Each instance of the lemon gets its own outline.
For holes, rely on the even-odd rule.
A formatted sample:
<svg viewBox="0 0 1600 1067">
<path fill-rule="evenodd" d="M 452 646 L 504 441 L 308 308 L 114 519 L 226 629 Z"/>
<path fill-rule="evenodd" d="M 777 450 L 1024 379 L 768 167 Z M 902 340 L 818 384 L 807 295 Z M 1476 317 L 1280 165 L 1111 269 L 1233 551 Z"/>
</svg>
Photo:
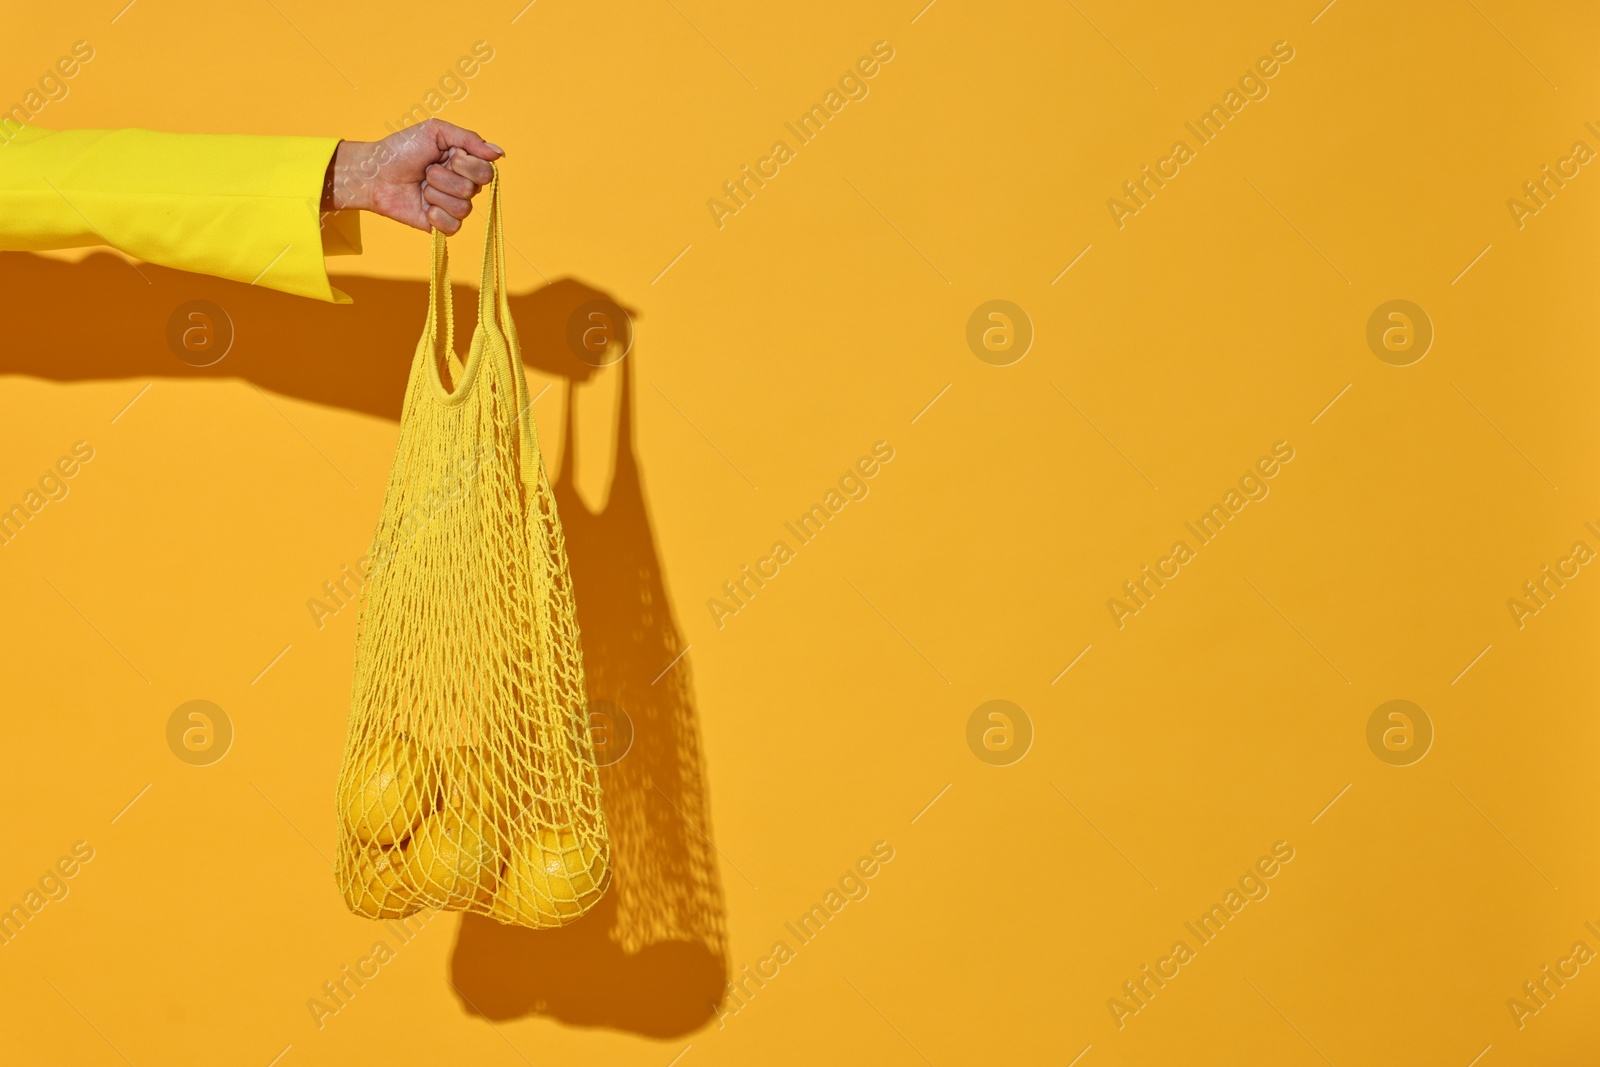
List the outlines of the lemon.
<svg viewBox="0 0 1600 1067">
<path fill-rule="evenodd" d="M 418 745 L 403 735 L 391 741 L 378 742 L 360 756 L 344 790 L 345 814 L 348 824 L 363 844 L 392 845 L 404 839 L 435 806 L 438 776 Z"/>
<path fill-rule="evenodd" d="M 447 808 L 424 817 L 404 848 L 401 875 L 403 883 L 436 906 L 448 908 L 465 908 L 473 903 L 490 904 L 498 881 L 502 860 L 498 845 L 498 835 L 483 815 Z"/>
<path fill-rule="evenodd" d="M 595 846 L 587 844 L 579 845 L 571 828 L 540 828 L 535 835 L 521 839 L 514 848 L 492 910 L 492 916 L 503 923 L 540 927 L 560 926 L 583 914 L 601 898 L 606 885 L 607 865 Z"/>
<path fill-rule="evenodd" d="M 354 877 L 343 891 L 347 905 L 354 913 L 370 918 L 377 919 L 405 917 L 419 910 L 403 889 L 397 855 L 381 850 L 370 850 L 363 853 L 357 861 Z"/>
</svg>

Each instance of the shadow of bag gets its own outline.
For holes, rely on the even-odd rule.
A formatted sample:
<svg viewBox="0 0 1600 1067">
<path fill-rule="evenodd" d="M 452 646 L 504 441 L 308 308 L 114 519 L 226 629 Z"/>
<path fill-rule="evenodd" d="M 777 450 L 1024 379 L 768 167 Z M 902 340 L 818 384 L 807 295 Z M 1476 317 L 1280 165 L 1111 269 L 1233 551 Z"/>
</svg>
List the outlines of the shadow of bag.
<svg viewBox="0 0 1600 1067">
<path fill-rule="evenodd" d="M 363 586 L 349 727 L 337 788 L 338 834 L 335 879 L 352 912 L 373 919 L 401 917 L 425 908 L 477 912 L 507 924 L 536 928 L 561 927 L 593 908 L 610 884 L 610 857 L 599 779 L 588 731 L 581 645 L 561 524 L 540 452 L 506 286 L 498 167 L 490 186 L 477 325 L 465 363 L 456 356 L 446 238 L 433 230 L 429 312 L 414 358 L 400 419 L 399 438 Z"/>
</svg>

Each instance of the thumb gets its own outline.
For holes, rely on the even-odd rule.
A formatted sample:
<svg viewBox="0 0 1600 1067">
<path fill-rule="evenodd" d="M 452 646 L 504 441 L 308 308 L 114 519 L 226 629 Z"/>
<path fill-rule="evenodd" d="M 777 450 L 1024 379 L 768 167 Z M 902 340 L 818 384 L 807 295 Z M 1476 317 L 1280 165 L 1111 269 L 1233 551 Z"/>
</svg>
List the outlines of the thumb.
<svg viewBox="0 0 1600 1067">
<path fill-rule="evenodd" d="M 438 126 L 435 132 L 436 142 L 440 149 L 455 148 L 466 152 L 478 158 L 490 161 L 498 160 L 505 155 L 504 150 L 485 141 L 476 133 L 443 121 L 438 121 Z"/>
</svg>

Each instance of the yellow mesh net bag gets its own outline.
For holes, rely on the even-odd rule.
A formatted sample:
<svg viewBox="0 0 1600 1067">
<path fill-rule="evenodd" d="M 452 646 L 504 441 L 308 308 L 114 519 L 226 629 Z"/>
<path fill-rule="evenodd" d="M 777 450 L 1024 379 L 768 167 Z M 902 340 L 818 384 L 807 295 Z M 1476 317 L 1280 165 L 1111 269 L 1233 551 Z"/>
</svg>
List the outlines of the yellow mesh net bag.
<svg viewBox="0 0 1600 1067">
<path fill-rule="evenodd" d="M 610 857 L 599 780 L 588 730 L 582 655 L 562 528 L 539 448 L 506 286 L 498 174 L 486 192 L 489 205 L 477 325 L 465 363 L 455 356 L 453 311 L 445 236 L 434 230 L 428 318 L 415 355 L 400 420 L 399 438 L 362 597 L 349 728 L 337 788 L 338 843 L 334 877 L 351 911 L 373 919 L 403 917 L 425 908 L 478 912 L 508 924 L 537 928 L 563 926 L 598 903 L 610 882 Z"/>
</svg>

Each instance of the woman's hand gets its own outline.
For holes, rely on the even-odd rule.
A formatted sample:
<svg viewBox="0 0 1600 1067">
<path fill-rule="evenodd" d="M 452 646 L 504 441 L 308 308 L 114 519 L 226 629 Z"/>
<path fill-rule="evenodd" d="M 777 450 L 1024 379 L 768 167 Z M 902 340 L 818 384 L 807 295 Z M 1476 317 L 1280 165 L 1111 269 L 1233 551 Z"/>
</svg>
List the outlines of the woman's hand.
<svg viewBox="0 0 1600 1067">
<path fill-rule="evenodd" d="M 481 139 L 477 134 L 433 117 L 375 142 L 340 141 L 329 167 L 324 187 L 322 210 L 367 210 L 427 232 L 434 228 L 453 235 L 471 210 L 471 200 L 494 175 L 490 162 L 504 157 L 504 150 Z"/>
</svg>

